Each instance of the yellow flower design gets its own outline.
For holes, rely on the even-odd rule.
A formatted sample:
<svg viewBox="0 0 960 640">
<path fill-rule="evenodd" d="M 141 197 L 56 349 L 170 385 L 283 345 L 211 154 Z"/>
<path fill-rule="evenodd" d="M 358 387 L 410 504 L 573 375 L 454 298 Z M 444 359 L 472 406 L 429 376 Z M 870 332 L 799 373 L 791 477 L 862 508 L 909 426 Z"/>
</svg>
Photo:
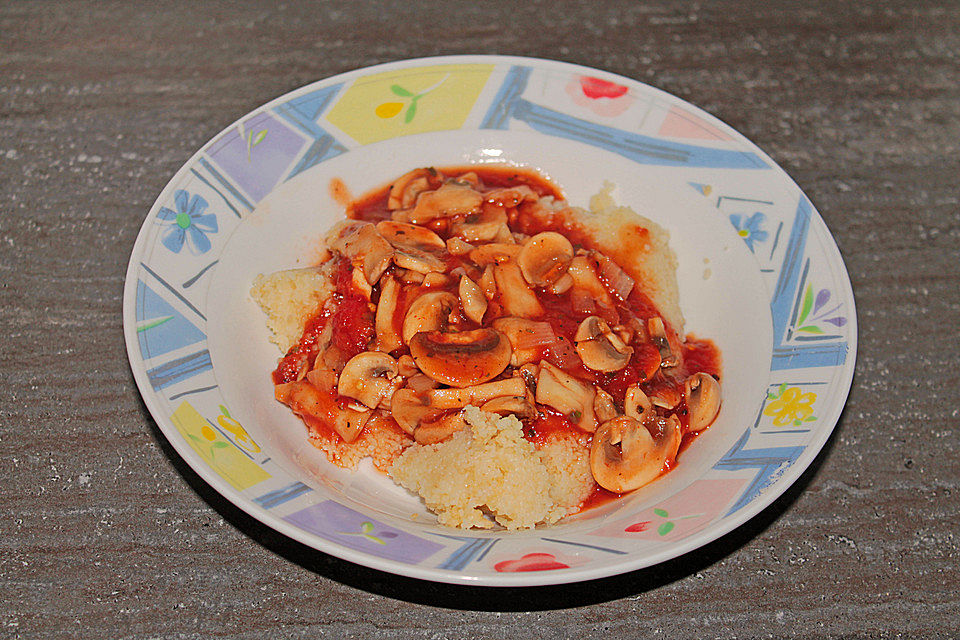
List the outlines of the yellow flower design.
<svg viewBox="0 0 960 640">
<path fill-rule="evenodd" d="M 817 419 L 813 415 L 813 405 L 817 398 L 817 394 L 813 392 L 803 392 L 797 387 L 787 387 L 786 383 L 782 383 L 778 389 L 776 394 L 768 393 L 768 397 L 771 401 L 765 408 L 763 414 L 774 418 L 773 422 L 774 426 L 799 425 L 805 422 L 815 421 Z"/>
</svg>

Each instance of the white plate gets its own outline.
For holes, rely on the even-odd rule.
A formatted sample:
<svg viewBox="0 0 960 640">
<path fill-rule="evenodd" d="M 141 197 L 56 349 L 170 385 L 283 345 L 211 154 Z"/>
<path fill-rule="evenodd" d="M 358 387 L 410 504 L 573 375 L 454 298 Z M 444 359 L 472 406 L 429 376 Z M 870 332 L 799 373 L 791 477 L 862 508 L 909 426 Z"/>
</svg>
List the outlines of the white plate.
<svg viewBox="0 0 960 640">
<path fill-rule="evenodd" d="M 804 194 L 770 158 L 734 130 L 690 104 L 639 82 L 593 69 L 544 60 L 490 56 L 457 56 L 404 61 L 353 71 L 300 88 L 244 116 L 203 147 L 170 181 L 144 221 L 129 263 L 124 298 L 124 327 L 131 367 L 149 410 L 178 453 L 217 491 L 258 520 L 318 550 L 379 570 L 436 581 L 481 585 L 529 586 L 589 580 L 649 566 L 702 546 L 745 522 L 785 491 L 814 459 L 839 417 L 851 383 L 856 352 L 856 320 L 852 290 L 840 255 L 825 225 Z M 550 526 L 524 532 L 470 532 L 441 527 L 416 499 L 365 464 L 356 473 L 335 468 L 307 442 L 304 425 L 274 398 L 269 375 L 280 353 L 269 343 L 262 315 L 247 293 L 255 274 L 310 264 L 316 255 L 315 240 L 343 214 L 330 192 L 331 179 L 340 178 L 355 196 L 417 166 L 502 162 L 539 170 L 559 184 L 572 204 L 584 205 L 608 180 L 616 185 L 616 199 L 667 227 L 680 262 L 678 276 L 687 331 L 714 339 L 723 353 L 724 405 L 717 422 L 682 454 L 676 470 L 629 496 Z"/>
</svg>

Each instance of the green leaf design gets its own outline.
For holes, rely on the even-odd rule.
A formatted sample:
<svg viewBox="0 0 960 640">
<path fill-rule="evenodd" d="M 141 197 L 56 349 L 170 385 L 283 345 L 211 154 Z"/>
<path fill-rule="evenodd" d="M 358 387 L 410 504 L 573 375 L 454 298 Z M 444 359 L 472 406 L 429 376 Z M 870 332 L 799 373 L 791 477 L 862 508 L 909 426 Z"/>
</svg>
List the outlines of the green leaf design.
<svg viewBox="0 0 960 640">
<path fill-rule="evenodd" d="M 220 449 L 225 448 L 229 446 L 227 442 L 221 441 L 216 441 L 211 444 L 211 449 Z"/>
<path fill-rule="evenodd" d="M 374 527 L 372 523 L 368 521 L 364 521 L 366 522 L 361 523 L 361 532 L 365 534 L 372 532 Z"/>
<path fill-rule="evenodd" d="M 220 404 L 219 409 L 224 416 L 230 418 L 232 417 L 229 412 L 227 408 L 224 405 Z"/>
<path fill-rule="evenodd" d="M 416 115 L 417 103 L 415 99 L 414 99 L 408 108 L 404 119 L 405 123 L 410 123 Z"/>
<path fill-rule="evenodd" d="M 673 522 L 669 521 L 662 524 L 658 527 L 657 531 L 660 536 L 663 536 L 670 532 L 675 526 Z"/>
<path fill-rule="evenodd" d="M 658 516 L 666 518 L 667 516 L 668 518 L 668 512 L 662 509 L 656 508 L 654 510 L 653 508 L 653 513 Z"/>
<path fill-rule="evenodd" d="M 813 334 L 822 334 L 825 332 L 821 328 L 813 325 L 808 325 L 806 326 L 800 327 L 796 330 L 800 331 Z"/>
<path fill-rule="evenodd" d="M 186 433 L 187 437 L 194 441 L 202 444 L 203 440 L 192 434 L 188 433 Z"/>
<path fill-rule="evenodd" d="M 389 89 L 396 95 L 403 97 L 412 97 L 414 94 L 397 84 L 393 84 Z"/>
<path fill-rule="evenodd" d="M 813 299 L 812 286 L 808 284 L 804 296 L 802 305 L 800 318 L 798 324 L 802 324 L 809 314 L 813 304 Z"/>
<path fill-rule="evenodd" d="M 251 142 L 251 148 L 255 147 L 262 142 L 265 138 L 268 132 L 265 128 L 256 134 L 253 138 Z"/>
<path fill-rule="evenodd" d="M 175 316 L 170 315 L 172 316 L 168 316 L 150 321 L 145 322 L 144 324 L 138 325 L 136 330 L 138 334 L 161 325 L 170 320 Z"/>
<path fill-rule="evenodd" d="M 803 420 L 805 421 L 803 422 L 809 422 L 816 421 L 817 419 L 817 418 L 813 416 L 809 416 Z"/>
<path fill-rule="evenodd" d="M 378 544 L 386 546 L 385 545 L 387 544 L 383 540 L 378 537 L 373 535 L 365 534 L 364 537 L 365 537 L 369 540 Z"/>
</svg>

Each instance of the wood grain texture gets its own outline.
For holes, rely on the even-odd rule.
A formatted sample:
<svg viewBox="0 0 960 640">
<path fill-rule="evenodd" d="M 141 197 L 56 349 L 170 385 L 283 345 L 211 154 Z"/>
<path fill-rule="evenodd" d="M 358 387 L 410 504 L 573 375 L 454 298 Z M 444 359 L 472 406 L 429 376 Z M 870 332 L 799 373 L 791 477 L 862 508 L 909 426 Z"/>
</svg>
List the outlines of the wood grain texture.
<svg viewBox="0 0 960 640">
<path fill-rule="evenodd" d="M 960 7 L 954 2 L 649 2 L 415 3 L 303 2 L 269 3 L 1 3 L 0 8 L 0 518 L 0 638 L 571 638 L 960 637 L 960 387 L 956 366 L 960 359 Z M 521 54 L 577 62 L 642 80 L 703 107 L 752 139 L 786 169 L 818 207 L 844 255 L 858 304 L 860 332 L 857 372 L 845 412 L 830 442 L 799 483 L 756 519 L 701 550 L 657 567 L 584 585 L 522 590 L 456 588 L 394 577 L 319 554 L 265 528 L 216 495 L 169 447 L 140 399 L 124 354 L 120 312 L 123 274 L 137 231 L 159 190 L 197 148 L 237 117 L 284 92 L 335 73 L 384 61 L 443 53 Z"/>
</svg>

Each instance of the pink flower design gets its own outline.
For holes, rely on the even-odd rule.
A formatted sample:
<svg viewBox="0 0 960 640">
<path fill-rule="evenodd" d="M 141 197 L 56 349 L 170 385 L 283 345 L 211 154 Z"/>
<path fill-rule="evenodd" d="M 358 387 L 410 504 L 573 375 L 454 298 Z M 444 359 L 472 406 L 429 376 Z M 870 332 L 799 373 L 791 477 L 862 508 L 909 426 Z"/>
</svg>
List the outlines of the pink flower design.
<svg viewBox="0 0 960 640">
<path fill-rule="evenodd" d="M 631 524 L 623 530 L 626 532 L 639 532 L 646 531 L 650 527 L 651 523 L 650 521 L 645 521 Z"/>
<path fill-rule="evenodd" d="M 634 99 L 628 92 L 628 87 L 609 81 L 587 76 L 581 76 L 572 80 L 566 85 L 565 90 L 575 104 L 589 109 L 600 116 L 609 117 L 615 117 L 621 115 L 633 103 Z"/>
<path fill-rule="evenodd" d="M 514 572 L 551 570 L 569 568 L 569 565 L 563 563 L 557 560 L 556 557 L 548 553 L 531 553 L 525 555 L 518 559 L 503 561 L 495 564 L 494 569 L 498 572 Z"/>
</svg>

